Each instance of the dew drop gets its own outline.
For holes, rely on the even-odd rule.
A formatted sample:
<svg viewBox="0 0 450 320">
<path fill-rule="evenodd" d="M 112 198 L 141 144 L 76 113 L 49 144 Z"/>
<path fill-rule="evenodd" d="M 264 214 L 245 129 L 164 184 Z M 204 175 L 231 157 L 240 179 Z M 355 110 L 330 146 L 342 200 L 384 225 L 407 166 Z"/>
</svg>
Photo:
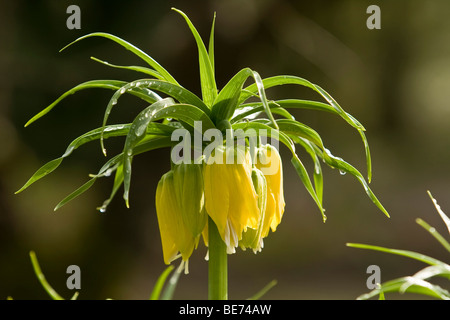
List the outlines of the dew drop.
<svg viewBox="0 0 450 320">
<path fill-rule="evenodd" d="M 123 88 L 120 90 L 120 94 L 124 94 L 126 90 L 127 89 Z"/>
<path fill-rule="evenodd" d="M 145 124 L 140 126 L 136 129 L 135 134 L 137 134 L 135 135 L 139 137 L 142 136 L 145 131 L 147 126 Z M 128 152 L 131 153 L 131 150 L 128 150 Z M 130 155 L 132 154 L 128 154 Z"/>
</svg>

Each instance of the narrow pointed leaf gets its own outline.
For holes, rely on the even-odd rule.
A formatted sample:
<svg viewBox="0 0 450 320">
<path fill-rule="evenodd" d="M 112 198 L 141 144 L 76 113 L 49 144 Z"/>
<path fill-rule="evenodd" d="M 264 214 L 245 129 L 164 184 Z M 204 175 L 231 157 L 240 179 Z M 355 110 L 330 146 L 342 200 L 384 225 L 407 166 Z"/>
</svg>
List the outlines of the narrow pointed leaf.
<svg viewBox="0 0 450 320">
<path fill-rule="evenodd" d="M 297 121 L 286 119 L 276 120 L 280 130 L 281 131 L 289 135 L 293 135 L 301 137 L 307 139 L 315 144 L 323 150 L 324 148 L 323 143 L 319 134 L 314 130 L 308 126 Z"/>
<path fill-rule="evenodd" d="M 61 157 L 56 159 L 55 159 L 47 163 L 35 172 L 30 179 L 26 182 L 24 186 L 22 186 L 19 190 L 15 192 L 16 194 L 21 192 L 27 188 L 32 184 L 38 180 L 44 177 L 55 170 L 61 163 L 64 159 Z"/>
<path fill-rule="evenodd" d="M 25 125 L 26 127 L 43 116 L 49 112 L 62 100 L 68 96 L 73 94 L 78 91 L 90 88 L 104 88 L 109 89 L 116 90 L 127 83 L 123 81 L 113 80 L 94 80 L 92 81 L 88 81 L 78 85 L 64 93 L 60 97 L 47 107 L 41 111 L 29 120 Z"/>
<path fill-rule="evenodd" d="M 133 92 L 136 88 L 141 89 L 146 88 L 165 93 L 181 103 L 193 104 L 208 114 L 210 111 L 208 107 L 194 94 L 180 86 L 164 81 L 152 79 L 139 79 L 125 84 L 114 93 L 107 106 L 105 111 L 102 125 L 105 127 L 108 119 L 113 107 L 116 105 L 121 95 L 129 91 Z M 103 138 L 101 138 L 100 142 L 103 153 L 106 154 L 106 150 L 104 146 Z M 155 99 L 152 103 L 157 101 Z M 159 102 L 162 99 L 158 99 Z"/>
<path fill-rule="evenodd" d="M 111 202 L 114 197 L 122 184 L 124 180 L 123 167 L 122 165 L 119 165 L 116 171 L 115 176 L 113 187 L 109 198 L 103 202 L 102 206 L 101 206 L 97 208 L 100 212 L 104 212 L 106 211 L 108 206 Z"/>
<path fill-rule="evenodd" d="M 201 87 L 203 99 L 207 106 L 212 106 L 213 103 L 217 95 L 217 90 L 214 73 L 213 67 L 210 60 L 209 55 L 204 44 L 202 39 L 195 27 L 185 13 L 177 9 L 173 8 L 172 9 L 180 14 L 184 18 L 188 25 L 195 39 L 198 49 L 200 71 Z"/>
<path fill-rule="evenodd" d="M 214 12 L 213 20 L 210 34 L 209 45 L 208 50 L 209 58 L 213 72 L 214 75 L 215 66 L 214 47 L 214 33 L 216 16 L 216 12 Z"/>
<path fill-rule="evenodd" d="M 158 300 L 160 296 L 160 294 L 163 288 L 167 278 L 174 268 L 172 265 L 169 265 L 158 278 L 156 283 L 154 287 L 150 296 L 150 300 Z"/>
<path fill-rule="evenodd" d="M 338 169 L 343 173 L 348 173 L 355 177 L 363 186 L 367 194 L 372 201 L 388 218 L 390 215 L 377 198 L 360 172 L 350 164 L 346 162 L 342 159 L 338 157 L 333 156 L 329 150 L 325 148 L 325 151 L 321 155 L 324 161 L 329 165 L 334 168 Z"/>
<path fill-rule="evenodd" d="M 429 190 L 427 192 L 433 203 L 437 211 L 441 217 L 445 224 L 450 234 L 450 218 L 443 212 L 441 208 L 438 204 L 436 200 L 436 198 L 435 200 Z"/>
<path fill-rule="evenodd" d="M 62 201 L 58 203 L 56 207 L 55 206 L 54 211 L 56 211 L 63 206 L 72 200 L 76 198 L 80 195 L 85 192 L 94 184 L 97 179 L 97 177 L 95 177 L 89 180 L 84 184 L 76 190 L 63 199 Z"/>
<path fill-rule="evenodd" d="M 170 75 L 168 71 L 163 68 L 159 63 L 147 54 L 140 49 L 124 40 L 114 35 L 100 32 L 96 32 L 80 37 L 60 50 L 60 52 L 75 43 L 84 39 L 91 37 L 101 37 L 109 39 L 113 41 L 122 46 L 136 55 L 143 60 L 159 73 L 165 80 L 172 83 L 177 84 L 177 81 Z"/>
<path fill-rule="evenodd" d="M 444 263 L 436 259 L 422 254 L 407 250 L 394 249 L 378 246 L 354 243 L 347 243 L 346 245 L 350 247 L 356 248 L 373 250 L 403 256 L 420 261 L 430 265 L 440 265 L 444 267 L 445 263 Z"/>
<path fill-rule="evenodd" d="M 124 181 L 124 199 L 126 203 L 127 207 L 129 207 L 129 199 L 128 201 L 131 176 L 131 165 L 133 154 L 133 149 L 137 144 L 140 141 L 145 137 L 145 133 L 150 122 L 154 119 L 154 115 L 158 110 L 166 108 L 174 103 L 173 99 L 167 98 L 160 101 L 156 102 L 139 113 L 131 125 L 130 129 L 127 135 L 123 152 L 123 159 Z"/>
<path fill-rule="evenodd" d="M 312 159 L 314 164 L 314 175 L 313 173 L 315 191 L 319 200 L 323 206 L 323 175 L 321 167 L 320 159 L 315 152 L 313 147 L 310 141 L 301 138 L 297 136 L 293 136 L 295 137 L 291 137 L 295 143 L 302 145 L 304 149 L 305 149 Z"/>
<path fill-rule="evenodd" d="M 52 287 L 48 282 L 45 277 L 45 276 L 41 270 L 40 266 L 35 253 L 34 251 L 30 251 L 29 255 L 32 263 L 33 269 L 39 281 L 45 290 L 53 300 L 64 300 Z"/>
<path fill-rule="evenodd" d="M 304 86 L 314 90 L 318 93 L 335 109 L 337 113 L 351 125 L 356 128 L 364 130 L 364 128 L 360 123 L 356 123 L 328 93 L 324 90 L 318 86 L 314 84 L 309 81 L 299 77 L 293 76 L 273 76 L 275 77 L 266 78 L 262 80 L 264 88 L 269 89 L 268 88 L 280 85 L 292 84 Z M 249 98 L 252 95 L 249 93 L 255 93 L 257 89 L 256 85 L 251 85 L 245 89 L 241 96 L 240 102 L 242 102 Z"/>
<path fill-rule="evenodd" d="M 381 292 L 386 293 L 399 292 L 401 288 L 407 281 L 407 277 L 404 277 L 396 279 L 383 283 L 381 287 L 361 296 L 357 297 L 358 300 L 366 300 L 376 296 L 380 294 Z M 448 291 L 445 290 L 436 286 L 433 288 L 427 287 L 420 285 L 412 285 L 407 288 L 406 292 L 411 293 L 429 296 L 440 299 L 449 300 Z"/>
<path fill-rule="evenodd" d="M 163 109 L 156 111 L 153 116 L 153 120 L 157 120 L 165 118 L 169 118 L 178 120 L 192 127 L 194 127 L 194 122 L 198 121 L 202 122 L 202 132 L 205 132 L 206 130 L 215 128 L 214 124 L 210 118 L 205 112 L 194 105 L 186 104 L 177 104 L 168 106 Z"/>
<path fill-rule="evenodd" d="M 300 160 L 295 154 L 291 159 L 291 161 L 301 180 L 321 211 L 323 222 L 325 222 L 327 218 L 324 212 L 324 210 L 322 206 L 322 203 L 313 186 L 310 179 L 308 174 L 303 164 Z"/>
<path fill-rule="evenodd" d="M 224 87 L 219 93 L 217 97 L 214 102 L 211 113 L 211 118 L 216 124 L 223 120 L 229 120 L 233 114 L 237 106 L 238 100 L 241 93 L 242 88 L 245 82 L 253 73 L 251 69 L 245 68 L 238 72 Z"/>
<path fill-rule="evenodd" d="M 269 283 L 263 288 L 254 295 L 247 299 L 248 300 L 258 300 L 263 296 L 271 289 L 277 284 L 277 281 L 275 280 L 273 280 Z"/>
<path fill-rule="evenodd" d="M 172 273 L 172 275 L 169 280 L 164 290 L 161 295 L 161 300 L 172 300 L 175 292 L 176 287 L 178 283 L 181 273 L 179 270 L 176 270 L 176 271 Z"/>
<path fill-rule="evenodd" d="M 164 80 L 164 77 L 156 71 L 152 69 L 146 67 L 138 66 L 123 66 L 112 64 L 106 61 L 104 61 L 94 57 L 91 57 L 92 60 L 113 68 L 129 70 L 138 72 L 146 74 L 154 77 L 161 80 Z"/>
<path fill-rule="evenodd" d="M 450 251 L 450 245 L 448 241 L 433 227 L 432 227 L 427 223 L 421 219 L 419 218 L 415 220 L 417 221 L 416 222 L 431 234 L 449 253 Z"/>
<path fill-rule="evenodd" d="M 61 163 L 63 159 L 71 155 L 73 151 L 86 143 L 100 139 L 103 129 L 104 128 L 97 128 L 82 135 L 71 142 L 62 156 L 56 159 L 50 161 L 37 170 L 32 176 L 16 193 L 22 192 L 32 184 L 54 171 Z M 104 139 L 119 136 L 127 136 L 131 124 L 119 124 L 117 125 L 110 125 L 105 128 L 104 133 Z M 146 134 L 166 136 L 170 136 L 172 132 L 176 129 L 175 127 L 158 123 L 151 123 L 147 129 Z"/>
</svg>

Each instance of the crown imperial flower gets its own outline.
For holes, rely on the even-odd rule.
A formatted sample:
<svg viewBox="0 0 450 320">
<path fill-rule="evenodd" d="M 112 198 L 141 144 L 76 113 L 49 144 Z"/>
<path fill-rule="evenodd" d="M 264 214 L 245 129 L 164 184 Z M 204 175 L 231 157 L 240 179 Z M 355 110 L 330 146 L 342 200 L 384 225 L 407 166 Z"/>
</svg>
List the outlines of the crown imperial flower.
<svg viewBox="0 0 450 320">
<path fill-rule="evenodd" d="M 249 151 L 242 148 L 222 147 L 218 147 L 214 156 L 209 158 L 206 163 L 204 169 L 205 199 L 205 204 L 207 212 L 216 225 L 222 239 L 226 243 L 228 253 L 234 253 L 239 241 L 242 239 L 242 234 L 248 228 L 257 229 L 260 218 L 260 211 L 258 207 L 257 195 L 253 186 L 251 174 L 252 172 L 252 165 Z M 215 163 L 219 159 L 224 159 L 222 163 Z"/>
<path fill-rule="evenodd" d="M 198 242 L 199 237 L 193 235 L 191 229 L 185 222 L 183 218 L 183 211 L 182 203 L 186 203 L 182 197 L 176 195 L 179 194 L 178 188 L 175 183 L 174 175 L 174 171 L 172 170 L 162 176 L 157 186 L 156 195 L 156 210 L 162 245 L 164 261 L 167 264 L 169 264 L 178 257 L 178 253 L 180 253 L 183 261 L 187 262 Z"/>
</svg>

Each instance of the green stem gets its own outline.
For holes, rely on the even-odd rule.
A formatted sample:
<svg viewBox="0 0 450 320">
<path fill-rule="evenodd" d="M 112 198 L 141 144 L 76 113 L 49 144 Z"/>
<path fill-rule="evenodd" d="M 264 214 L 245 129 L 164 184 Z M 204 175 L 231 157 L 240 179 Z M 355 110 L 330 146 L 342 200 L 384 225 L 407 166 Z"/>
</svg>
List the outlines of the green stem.
<svg viewBox="0 0 450 320">
<path fill-rule="evenodd" d="M 208 300 L 228 300 L 228 282 L 227 259 L 227 252 L 225 244 L 221 238 L 217 228 L 212 219 L 208 216 L 208 235 L 209 259 L 208 266 L 209 270 L 208 279 Z"/>
</svg>

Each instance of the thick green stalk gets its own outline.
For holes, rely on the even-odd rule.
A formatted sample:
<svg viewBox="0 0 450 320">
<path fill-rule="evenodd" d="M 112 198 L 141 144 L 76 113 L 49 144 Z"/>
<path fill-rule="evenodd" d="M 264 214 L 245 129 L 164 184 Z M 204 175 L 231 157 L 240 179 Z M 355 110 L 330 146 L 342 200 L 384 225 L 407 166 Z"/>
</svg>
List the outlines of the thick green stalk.
<svg viewBox="0 0 450 320">
<path fill-rule="evenodd" d="M 209 216 L 208 221 L 208 238 L 209 256 L 208 269 L 209 267 L 208 276 L 208 300 L 228 300 L 228 281 L 227 258 L 227 250 L 225 244 L 221 238 L 216 226 L 212 219 Z"/>
</svg>

